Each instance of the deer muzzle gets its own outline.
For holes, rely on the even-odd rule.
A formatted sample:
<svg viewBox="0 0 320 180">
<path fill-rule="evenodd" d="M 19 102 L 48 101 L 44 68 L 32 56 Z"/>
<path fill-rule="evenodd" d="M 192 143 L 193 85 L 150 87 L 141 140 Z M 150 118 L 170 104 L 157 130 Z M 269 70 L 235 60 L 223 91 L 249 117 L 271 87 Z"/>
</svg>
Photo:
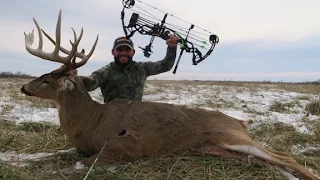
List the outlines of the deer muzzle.
<svg viewBox="0 0 320 180">
<path fill-rule="evenodd" d="M 25 85 L 23 85 L 20 90 L 21 90 L 22 93 L 28 96 L 33 96 L 33 93 L 29 92 L 25 89 Z"/>
</svg>

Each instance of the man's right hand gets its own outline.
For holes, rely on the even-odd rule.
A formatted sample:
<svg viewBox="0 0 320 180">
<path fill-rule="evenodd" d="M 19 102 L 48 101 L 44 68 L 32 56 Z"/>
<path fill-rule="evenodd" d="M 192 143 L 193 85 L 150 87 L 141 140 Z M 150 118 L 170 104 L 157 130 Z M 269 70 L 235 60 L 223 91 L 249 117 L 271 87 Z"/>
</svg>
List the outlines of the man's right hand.
<svg viewBox="0 0 320 180">
<path fill-rule="evenodd" d="M 169 37 L 166 42 L 166 44 L 170 47 L 177 47 L 178 41 L 180 38 L 177 36 L 172 34 L 170 35 L 169 36 Z"/>
</svg>

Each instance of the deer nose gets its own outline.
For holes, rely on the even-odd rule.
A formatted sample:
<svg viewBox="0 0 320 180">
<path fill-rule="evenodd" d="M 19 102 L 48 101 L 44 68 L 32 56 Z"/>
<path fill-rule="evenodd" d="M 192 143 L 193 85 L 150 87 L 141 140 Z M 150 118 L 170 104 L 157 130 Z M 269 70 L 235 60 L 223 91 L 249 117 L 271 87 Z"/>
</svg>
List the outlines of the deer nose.
<svg viewBox="0 0 320 180">
<path fill-rule="evenodd" d="M 20 89 L 20 91 L 24 93 L 26 91 L 24 89 L 25 85 L 23 85 Z"/>
<path fill-rule="evenodd" d="M 25 85 L 23 85 L 20 89 L 20 91 L 24 94 L 28 96 L 31 96 L 33 94 L 29 92 L 25 89 Z"/>
</svg>

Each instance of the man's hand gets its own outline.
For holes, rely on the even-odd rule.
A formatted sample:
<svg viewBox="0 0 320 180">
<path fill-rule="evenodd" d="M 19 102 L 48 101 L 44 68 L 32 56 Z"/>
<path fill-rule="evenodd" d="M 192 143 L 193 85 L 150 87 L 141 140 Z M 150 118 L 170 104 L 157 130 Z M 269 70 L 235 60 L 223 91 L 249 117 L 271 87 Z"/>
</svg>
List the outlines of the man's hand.
<svg viewBox="0 0 320 180">
<path fill-rule="evenodd" d="M 72 74 L 76 74 L 76 76 L 78 72 L 77 69 L 72 69 L 68 71 L 72 73 Z"/>
<path fill-rule="evenodd" d="M 73 73 L 71 74 L 76 74 L 76 76 L 78 72 L 77 69 L 71 69 L 67 72 Z M 63 65 L 59 68 L 63 68 L 67 65 Z"/>
<path fill-rule="evenodd" d="M 169 37 L 166 42 L 166 44 L 170 47 L 177 47 L 178 41 L 180 38 L 177 36 L 173 35 L 169 35 Z"/>
</svg>

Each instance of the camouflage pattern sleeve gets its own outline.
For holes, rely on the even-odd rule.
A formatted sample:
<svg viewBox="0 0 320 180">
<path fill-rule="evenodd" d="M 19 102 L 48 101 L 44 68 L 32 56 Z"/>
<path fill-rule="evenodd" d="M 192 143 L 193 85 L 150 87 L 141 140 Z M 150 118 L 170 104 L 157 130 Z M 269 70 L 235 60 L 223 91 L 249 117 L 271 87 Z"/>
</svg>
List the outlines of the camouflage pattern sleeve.
<svg viewBox="0 0 320 180">
<path fill-rule="evenodd" d="M 162 60 L 154 62 L 151 62 L 151 61 L 143 63 L 145 69 L 147 73 L 147 76 L 160 74 L 161 73 L 169 71 L 173 66 L 175 61 L 177 50 L 177 48 L 175 47 L 167 47 L 167 49 L 166 56 Z"/>
<path fill-rule="evenodd" d="M 89 76 L 86 77 L 89 78 L 95 81 L 96 82 L 90 85 L 91 86 L 86 87 L 87 91 L 92 91 L 98 88 L 99 86 L 100 88 L 100 85 L 104 83 L 107 78 L 108 70 L 109 72 L 109 65 L 105 66 L 95 71 Z"/>
</svg>

